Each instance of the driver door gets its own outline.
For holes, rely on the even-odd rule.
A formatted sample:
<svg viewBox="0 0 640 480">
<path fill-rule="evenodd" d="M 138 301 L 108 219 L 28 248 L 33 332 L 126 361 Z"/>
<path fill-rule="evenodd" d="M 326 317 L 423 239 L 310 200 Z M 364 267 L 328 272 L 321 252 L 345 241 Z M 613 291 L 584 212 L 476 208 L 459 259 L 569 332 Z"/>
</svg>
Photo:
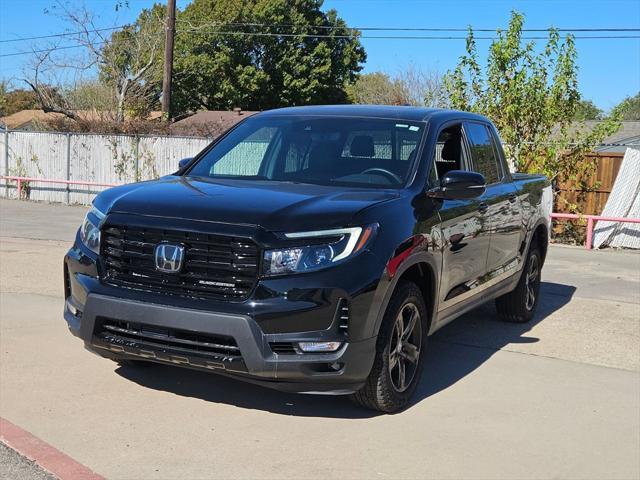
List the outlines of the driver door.
<svg viewBox="0 0 640 480">
<path fill-rule="evenodd" d="M 483 282 L 489 245 L 488 231 L 485 227 L 486 219 L 484 209 L 479 199 L 466 199 L 462 200 L 441 200 L 442 204 L 438 212 L 440 217 L 442 240 L 442 269 L 439 296 L 439 312 L 453 307 L 458 303 L 472 295 L 474 290 Z M 450 170 L 472 170 L 465 135 L 460 122 L 449 125 L 440 132 L 438 137 L 433 165 L 432 178 L 437 181 Z"/>
</svg>

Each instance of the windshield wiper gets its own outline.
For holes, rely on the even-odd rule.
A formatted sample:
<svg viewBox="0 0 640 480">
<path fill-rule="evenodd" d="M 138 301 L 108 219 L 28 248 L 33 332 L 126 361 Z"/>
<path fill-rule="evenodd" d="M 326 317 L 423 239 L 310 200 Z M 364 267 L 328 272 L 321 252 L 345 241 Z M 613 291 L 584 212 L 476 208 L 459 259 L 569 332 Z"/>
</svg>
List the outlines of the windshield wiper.
<svg viewBox="0 0 640 480">
<path fill-rule="evenodd" d="M 216 179 L 230 179 L 251 180 L 271 180 L 267 177 L 262 175 L 225 175 L 218 174 L 214 175 L 210 175 L 205 178 Z"/>
</svg>

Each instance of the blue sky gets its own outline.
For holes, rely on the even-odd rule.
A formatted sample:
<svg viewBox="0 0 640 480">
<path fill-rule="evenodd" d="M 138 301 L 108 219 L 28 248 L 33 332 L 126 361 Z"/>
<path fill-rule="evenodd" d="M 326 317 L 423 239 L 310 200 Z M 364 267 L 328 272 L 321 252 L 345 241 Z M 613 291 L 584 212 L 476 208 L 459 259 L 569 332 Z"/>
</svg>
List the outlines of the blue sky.
<svg viewBox="0 0 640 480">
<path fill-rule="evenodd" d="M 335 8 L 350 26 L 358 27 L 463 28 L 470 25 L 476 28 L 496 28 L 507 26 L 511 9 L 517 9 L 526 15 L 525 28 L 545 28 L 552 26 L 563 28 L 640 28 L 640 0 L 368 0 L 325 0 L 325 9 Z M 583 96 L 594 101 L 601 108 L 608 110 L 626 96 L 636 94 L 640 89 L 640 39 L 590 40 L 578 40 L 579 84 Z M 369 55 L 364 72 L 382 70 L 393 74 L 409 64 L 421 70 L 443 72 L 455 65 L 464 48 L 464 40 L 393 40 L 364 38 L 363 43 Z M 66 27 L 60 20 L 43 12 L 53 4 L 53 0 L 0 0 L 0 40 L 62 32 Z M 129 8 L 114 10 L 115 0 L 85 0 L 85 4 L 100 16 L 100 26 L 108 27 L 132 21 L 142 9 L 153 4 L 153 0 L 129 0 Z M 20 78 L 24 62 L 29 56 L 0 57 L 0 78 Z M 0 55 L 29 49 L 29 42 L 0 43 Z M 490 41 L 479 41 L 479 51 L 487 51 Z M 178 0 L 179 8 L 184 7 L 189 0 Z M 375 32 L 384 35 L 402 35 L 395 32 Z M 428 33 L 406 32 L 407 35 L 431 35 Z M 82 0 L 68 0 L 72 5 Z"/>
</svg>

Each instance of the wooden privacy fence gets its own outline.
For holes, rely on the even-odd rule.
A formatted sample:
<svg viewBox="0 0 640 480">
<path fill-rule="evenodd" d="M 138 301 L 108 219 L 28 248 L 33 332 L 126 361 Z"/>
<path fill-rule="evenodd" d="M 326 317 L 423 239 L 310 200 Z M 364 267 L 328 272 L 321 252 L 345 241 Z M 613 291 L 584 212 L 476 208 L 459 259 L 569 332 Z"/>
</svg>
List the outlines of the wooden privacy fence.
<svg viewBox="0 0 640 480">
<path fill-rule="evenodd" d="M 569 212 L 569 205 L 577 205 L 576 211 L 585 215 L 599 215 L 604 208 L 611 192 L 622 163 L 624 153 L 589 153 L 586 157 L 597 160 L 597 167 L 594 175 L 584 181 L 584 187 L 577 182 L 558 180 L 558 190 L 556 198 L 554 211 Z"/>
<path fill-rule="evenodd" d="M 621 166 L 624 153 L 588 153 L 587 157 L 597 161 L 595 173 L 589 178 L 585 178 L 583 182 L 577 182 L 559 179 L 557 186 L 557 193 L 554 200 L 554 212 L 571 212 L 572 209 L 582 215 L 598 216 L 602 213 L 611 192 Z M 575 222 L 554 221 L 553 235 L 557 241 L 580 244 L 585 242 L 585 238 L 589 236 L 589 226 L 586 218 L 582 218 Z"/>
</svg>

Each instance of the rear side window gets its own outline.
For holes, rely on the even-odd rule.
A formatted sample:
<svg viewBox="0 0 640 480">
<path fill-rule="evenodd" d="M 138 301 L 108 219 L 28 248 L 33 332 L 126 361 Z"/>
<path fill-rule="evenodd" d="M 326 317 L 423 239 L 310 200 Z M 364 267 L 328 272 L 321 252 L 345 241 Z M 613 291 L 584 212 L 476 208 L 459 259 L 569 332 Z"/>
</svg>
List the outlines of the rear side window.
<svg viewBox="0 0 640 480">
<path fill-rule="evenodd" d="M 465 123 L 464 126 L 469 143 L 474 170 L 484 176 L 487 184 L 498 183 L 501 179 L 501 174 L 495 149 L 487 126 L 479 123 Z"/>
</svg>

